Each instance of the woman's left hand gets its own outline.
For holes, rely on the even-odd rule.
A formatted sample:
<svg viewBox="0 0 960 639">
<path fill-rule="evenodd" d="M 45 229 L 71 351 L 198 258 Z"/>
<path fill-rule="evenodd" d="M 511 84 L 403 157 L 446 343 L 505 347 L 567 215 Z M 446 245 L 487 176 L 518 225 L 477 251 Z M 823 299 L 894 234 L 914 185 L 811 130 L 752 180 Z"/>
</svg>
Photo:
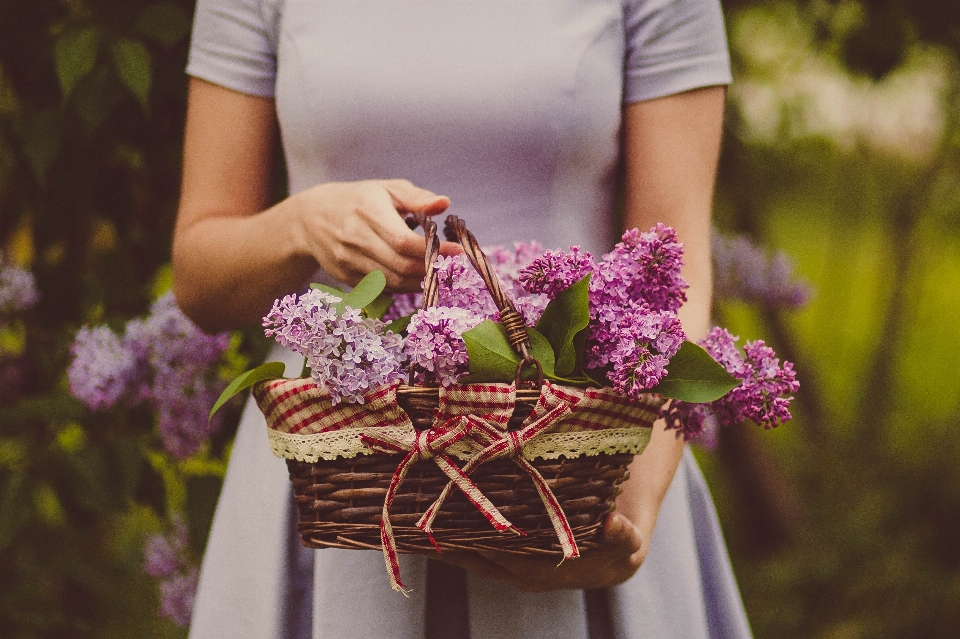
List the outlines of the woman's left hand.
<svg viewBox="0 0 960 639">
<path fill-rule="evenodd" d="M 580 558 L 559 562 L 554 556 L 546 558 L 489 551 L 468 552 L 444 551 L 431 558 L 459 566 L 482 576 L 503 581 L 522 591 L 535 592 L 562 589 L 588 589 L 614 586 L 627 580 L 638 570 L 646 555 L 652 530 L 643 530 L 621 514 L 612 512 L 604 521 L 600 546 L 583 552 Z"/>
</svg>

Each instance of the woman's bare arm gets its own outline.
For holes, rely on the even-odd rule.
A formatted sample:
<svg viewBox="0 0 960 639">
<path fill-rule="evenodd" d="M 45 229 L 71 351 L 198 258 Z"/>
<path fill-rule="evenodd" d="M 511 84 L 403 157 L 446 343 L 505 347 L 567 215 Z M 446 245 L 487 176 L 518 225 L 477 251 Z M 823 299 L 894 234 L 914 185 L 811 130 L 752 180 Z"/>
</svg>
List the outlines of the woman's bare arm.
<svg viewBox="0 0 960 639">
<path fill-rule="evenodd" d="M 271 188 L 272 160 L 277 139 L 274 100 L 243 94 L 197 79 L 191 79 L 185 136 L 182 191 L 173 244 L 174 289 L 180 306 L 202 329 L 214 331 L 259 321 L 276 298 L 302 288 L 320 266 L 332 276 L 352 286 L 371 270 L 382 269 L 392 290 L 417 290 L 423 275 L 424 239 L 406 227 L 397 211 L 420 211 L 432 215 L 446 210 L 449 200 L 399 179 L 319 184 L 266 209 Z M 458 251 L 446 242 L 441 249 L 446 253 Z"/>
</svg>

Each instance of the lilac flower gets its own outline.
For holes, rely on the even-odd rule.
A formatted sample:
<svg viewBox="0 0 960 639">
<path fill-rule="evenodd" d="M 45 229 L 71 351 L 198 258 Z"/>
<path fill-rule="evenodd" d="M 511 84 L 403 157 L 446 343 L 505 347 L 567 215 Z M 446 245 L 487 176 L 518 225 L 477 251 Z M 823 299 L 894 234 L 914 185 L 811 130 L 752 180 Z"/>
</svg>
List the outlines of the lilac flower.
<svg viewBox="0 0 960 639">
<path fill-rule="evenodd" d="M 33 275 L 28 271 L 19 267 L 5 264 L 4 256 L 0 253 L 0 315 L 10 314 L 24 311 L 34 306 L 40 298 Z"/>
<path fill-rule="evenodd" d="M 676 314 L 669 311 L 652 312 L 645 309 L 637 309 L 621 323 L 615 333 L 609 358 L 612 369 L 608 374 L 608 378 L 617 392 L 638 400 L 642 393 L 656 385 L 666 374 L 666 366 L 679 349 L 685 336 Z"/>
<path fill-rule="evenodd" d="M 190 621 L 197 584 L 197 569 L 189 563 L 187 556 L 189 539 L 187 529 L 181 519 L 175 519 L 172 530 L 167 534 L 152 535 L 147 538 L 144 549 L 144 572 L 159 580 L 160 600 L 159 616 L 169 619 L 181 627 L 186 627 Z"/>
<path fill-rule="evenodd" d="M 712 239 L 715 295 L 719 298 L 759 303 L 776 308 L 799 309 L 807 303 L 812 294 L 809 284 L 795 278 L 791 261 L 785 253 L 779 251 L 770 256 L 745 236 L 726 236 L 715 233 Z"/>
<path fill-rule="evenodd" d="M 465 309 L 438 306 L 418 311 L 410 320 L 405 348 L 407 356 L 421 371 L 419 378 L 423 379 L 422 371 L 427 371 L 433 374 L 438 382 L 445 387 L 457 383 L 458 379 L 468 372 L 468 353 L 462 336 L 463 332 L 471 329 L 485 319 Z"/>
<path fill-rule="evenodd" d="M 470 263 L 464 254 L 449 257 L 439 256 L 435 264 L 436 272 L 438 279 L 438 291 L 437 306 L 465 309 L 484 318 L 491 318 L 497 315 L 498 311 L 482 278 Z"/>
<path fill-rule="evenodd" d="M 716 326 L 700 343 L 730 374 L 741 380 L 741 384 L 719 400 L 706 404 L 691 404 L 674 401 L 664 415 L 669 427 L 679 429 L 688 441 L 702 434 L 709 419 L 714 418 L 718 427 L 739 423 L 748 418 L 767 428 L 773 428 L 790 419 L 789 405 L 792 399 L 789 395 L 799 389 L 792 364 L 786 361 L 781 365 L 773 350 L 761 340 L 745 343 L 742 356 L 734 344 L 738 339 L 722 328 Z"/>
<path fill-rule="evenodd" d="M 190 622 L 196 593 L 198 578 L 198 572 L 194 569 L 185 574 L 177 575 L 160 582 L 160 602 L 159 616 L 169 619 L 179 627 L 186 628 Z"/>
<path fill-rule="evenodd" d="M 141 374 L 136 355 L 123 339 L 106 326 L 99 326 L 91 328 L 85 326 L 79 330 L 71 347 L 71 351 L 73 358 L 67 372 L 71 393 L 93 410 L 102 410 L 114 407 L 122 397 L 129 395 L 139 383 Z"/>
<path fill-rule="evenodd" d="M 196 452 L 220 424 L 221 416 L 208 421 L 208 412 L 225 384 L 218 378 L 217 367 L 221 356 L 228 346 L 229 334 L 205 335 L 179 309 L 171 292 L 156 299 L 147 318 L 128 321 L 122 338 L 105 326 L 81 328 L 71 348 L 73 359 L 67 372 L 72 394 L 96 411 L 119 406 L 132 407 L 145 403 L 154 410 L 165 449 L 177 458 L 184 458 Z"/>
<path fill-rule="evenodd" d="M 397 293 L 393 295 L 393 303 L 384 315 L 383 321 L 387 322 L 410 315 L 417 311 L 422 305 L 422 293 Z"/>
<path fill-rule="evenodd" d="M 177 519 L 174 523 L 172 531 L 168 534 L 156 534 L 148 537 L 144 548 L 144 573 L 156 578 L 168 578 L 181 571 L 185 566 L 184 554 L 188 543 L 188 530 L 181 520 Z"/>
<path fill-rule="evenodd" d="M 590 252 L 581 252 L 579 246 L 571 246 L 569 252 L 549 250 L 520 270 L 518 279 L 526 292 L 545 295 L 550 299 L 554 299 L 559 293 L 595 270 L 596 266 Z"/>
<path fill-rule="evenodd" d="M 305 356 L 314 381 L 329 392 L 334 405 L 345 399 L 355 403 L 363 403 L 363 395 L 367 390 L 402 380 L 401 368 L 404 359 L 401 336 L 386 330 L 384 322 L 371 318 L 364 319 L 358 309 L 348 308 L 339 316 L 333 305 L 341 299 L 319 290 L 311 290 L 300 296 L 289 295 L 275 302 L 271 312 L 262 320 L 266 335 L 274 337 L 279 343 Z"/>
<path fill-rule="evenodd" d="M 543 253 L 543 246 L 538 242 L 533 241 L 529 242 L 515 242 L 512 250 L 497 246 L 482 248 L 491 264 L 505 291 L 515 303 L 528 294 L 520 282 L 520 272 Z"/>
<path fill-rule="evenodd" d="M 597 264 L 590 281 L 590 324 L 585 355 L 586 368 L 602 369 L 613 363 L 611 346 L 617 343 L 621 331 L 629 330 L 629 324 L 643 315 L 637 314 L 642 310 L 649 312 L 667 311 L 675 313 L 686 299 L 685 292 L 687 284 L 680 275 L 683 247 L 678 243 L 674 229 L 659 224 L 646 233 L 639 233 L 635 228 L 623 233 L 622 241 Z"/>
<path fill-rule="evenodd" d="M 217 365 L 222 354 L 228 348 L 229 334 L 207 335 L 194 325 L 178 308 L 172 293 L 167 293 L 156 300 L 147 319 L 128 321 L 125 335 L 129 347 L 140 361 L 146 363 L 149 374 L 139 390 L 141 398 L 151 404 L 158 416 L 158 426 L 165 449 L 177 458 L 185 458 L 195 453 L 219 426 L 222 419 L 219 415 L 208 421 L 208 413 L 225 384 L 217 377 Z"/>
</svg>

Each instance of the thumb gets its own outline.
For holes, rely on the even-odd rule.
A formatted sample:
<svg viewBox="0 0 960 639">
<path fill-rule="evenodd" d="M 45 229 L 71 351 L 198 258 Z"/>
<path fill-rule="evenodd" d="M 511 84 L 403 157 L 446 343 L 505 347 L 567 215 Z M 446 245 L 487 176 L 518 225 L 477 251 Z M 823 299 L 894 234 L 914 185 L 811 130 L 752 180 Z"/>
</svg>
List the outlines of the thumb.
<svg viewBox="0 0 960 639">
<path fill-rule="evenodd" d="M 387 180 L 384 185 L 391 197 L 395 208 L 400 212 L 416 212 L 428 215 L 436 215 L 446 210 L 450 204 L 450 200 L 447 196 L 438 195 L 428 190 L 418 187 L 406 180 Z"/>
<path fill-rule="evenodd" d="M 638 527 L 625 516 L 616 512 L 607 516 L 604 522 L 602 532 L 602 540 L 604 544 L 609 547 L 617 547 L 628 549 L 633 552 L 641 548 L 643 541 Z"/>
</svg>

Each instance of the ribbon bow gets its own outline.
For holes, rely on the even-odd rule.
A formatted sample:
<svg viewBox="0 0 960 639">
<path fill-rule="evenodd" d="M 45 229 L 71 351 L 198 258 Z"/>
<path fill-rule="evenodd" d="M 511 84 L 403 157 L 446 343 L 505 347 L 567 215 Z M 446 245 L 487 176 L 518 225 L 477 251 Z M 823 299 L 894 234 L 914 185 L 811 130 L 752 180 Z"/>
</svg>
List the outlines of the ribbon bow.
<svg viewBox="0 0 960 639">
<path fill-rule="evenodd" d="M 541 397 L 541 404 L 554 400 L 559 400 L 557 404 L 519 431 L 500 431 L 473 414 L 461 417 L 470 425 L 470 434 L 484 442 L 485 447 L 463 466 L 461 473 L 466 475 L 482 464 L 492 460 L 508 457 L 529 474 L 543 503 L 558 538 L 565 559 L 580 557 L 572 529 L 557 499 L 538 470 L 524 457 L 523 446 L 544 432 L 556 422 L 571 411 L 579 398 L 565 396 L 561 398 L 556 393 L 552 393 L 550 385 L 544 385 Z M 432 535 L 432 524 L 443 502 L 453 488 L 453 482 L 449 482 L 444 488 L 437 500 L 431 505 L 416 525 L 429 536 L 432 543 L 440 550 Z"/>
<path fill-rule="evenodd" d="M 382 433 L 363 433 L 360 438 L 374 451 L 387 454 L 407 452 L 394 474 L 385 497 L 380 526 L 381 538 L 385 561 L 393 589 L 406 594 L 406 588 L 400 579 L 400 572 L 395 539 L 389 515 L 389 510 L 398 489 L 412 464 L 421 461 L 432 459 L 449 478 L 448 489 L 455 485 L 462 490 L 468 499 L 498 531 L 510 531 L 520 534 L 519 530 L 508 521 L 471 480 L 444 452 L 450 446 L 460 441 L 472 429 L 467 417 L 461 416 L 449 420 L 442 425 L 423 431 L 415 431 L 412 441 L 403 441 Z"/>
</svg>

